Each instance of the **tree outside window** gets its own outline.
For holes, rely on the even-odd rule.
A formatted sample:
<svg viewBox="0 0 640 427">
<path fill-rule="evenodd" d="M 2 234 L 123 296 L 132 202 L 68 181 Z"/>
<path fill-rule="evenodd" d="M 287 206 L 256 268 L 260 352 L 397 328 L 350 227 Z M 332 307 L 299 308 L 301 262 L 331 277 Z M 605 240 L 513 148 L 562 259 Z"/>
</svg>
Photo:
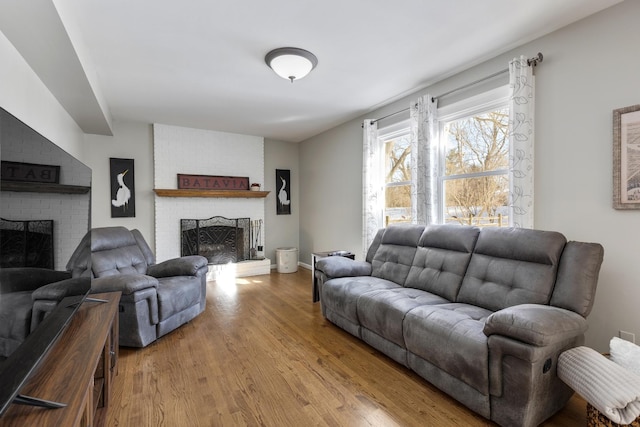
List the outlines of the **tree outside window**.
<svg viewBox="0 0 640 427">
<path fill-rule="evenodd" d="M 385 151 L 385 221 L 386 225 L 393 223 L 407 222 L 411 222 L 411 151 L 410 136 L 407 129 L 399 134 L 385 138 L 383 140 Z"/>
<path fill-rule="evenodd" d="M 509 175 L 508 170 L 509 143 L 508 132 L 509 109 L 505 106 L 444 123 L 443 130 L 445 149 L 443 174 L 442 178 L 444 222 L 481 226 L 508 226 Z"/>
</svg>

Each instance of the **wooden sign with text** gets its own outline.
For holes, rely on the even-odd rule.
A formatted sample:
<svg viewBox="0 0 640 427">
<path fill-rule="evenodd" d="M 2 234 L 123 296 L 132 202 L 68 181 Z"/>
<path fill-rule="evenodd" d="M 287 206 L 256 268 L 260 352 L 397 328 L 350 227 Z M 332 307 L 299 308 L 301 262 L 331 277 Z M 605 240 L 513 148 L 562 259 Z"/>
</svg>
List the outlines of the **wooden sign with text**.
<svg viewBox="0 0 640 427">
<path fill-rule="evenodd" d="M 213 190 L 249 190 L 249 177 L 218 176 L 200 175 L 178 174 L 178 189 L 190 189 Z"/>
<path fill-rule="evenodd" d="M 1 161 L 1 179 L 9 181 L 17 181 L 39 183 L 49 183 L 58 184 L 60 176 L 60 166 L 37 164 L 6 161 Z"/>
</svg>

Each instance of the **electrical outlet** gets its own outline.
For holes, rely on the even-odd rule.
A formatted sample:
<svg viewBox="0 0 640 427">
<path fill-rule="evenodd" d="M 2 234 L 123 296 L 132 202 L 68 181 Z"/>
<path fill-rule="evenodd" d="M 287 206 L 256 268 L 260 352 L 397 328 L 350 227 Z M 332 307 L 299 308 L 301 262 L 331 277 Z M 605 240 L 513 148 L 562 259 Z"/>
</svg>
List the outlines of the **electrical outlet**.
<svg viewBox="0 0 640 427">
<path fill-rule="evenodd" d="M 620 330 L 619 332 L 619 336 L 620 338 L 631 342 L 631 343 L 635 343 L 635 334 L 630 332 Z"/>
</svg>

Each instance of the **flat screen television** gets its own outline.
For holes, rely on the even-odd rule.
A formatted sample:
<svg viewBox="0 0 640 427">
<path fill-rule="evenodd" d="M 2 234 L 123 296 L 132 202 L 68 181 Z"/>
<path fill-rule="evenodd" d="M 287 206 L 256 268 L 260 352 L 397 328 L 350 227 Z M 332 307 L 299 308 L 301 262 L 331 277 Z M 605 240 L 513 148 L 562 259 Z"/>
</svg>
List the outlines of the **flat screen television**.
<svg viewBox="0 0 640 427">
<path fill-rule="evenodd" d="M 0 416 L 6 411 L 11 404 L 25 404 L 44 407 L 53 409 L 65 406 L 65 402 L 53 402 L 37 396 L 26 396 L 20 394 L 20 390 L 29 378 L 37 369 L 41 362 L 66 328 L 74 315 L 86 298 L 90 290 L 90 279 L 86 277 L 86 291 L 81 295 L 65 297 L 45 319 L 6 360 L 0 363 Z"/>
<path fill-rule="evenodd" d="M 6 224 L 35 222 L 42 221 L 53 224 L 52 231 L 48 237 L 41 239 L 42 230 L 27 229 L 25 241 L 30 244 L 35 240 L 45 241 L 53 254 L 46 257 L 52 270 L 64 271 L 74 251 L 91 227 L 91 169 L 5 110 L 0 107 L 0 157 L 3 167 L 0 183 L 0 216 Z M 73 278 L 78 295 L 65 298 L 25 338 L 5 347 L 4 356 L 0 358 L 0 417 L 12 403 L 29 403 L 29 398 L 22 399 L 20 390 L 31 375 L 37 371 L 39 366 L 64 330 L 90 291 L 91 278 Z M 33 267 L 34 256 L 44 250 L 40 248 L 24 250 L 22 243 L 15 243 L 15 235 L 20 233 L 13 231 L 0 233 L 0 269 L 9 268 Z M 11 304 L 2 304 L 2 289 L 14 291 L 16 286 L 0 286 L 0 310 L 12 310 Z M 41 404 L 37 399 L 47 397 L 31 396 L 37 398 L 30 403 Z"/>
</svg>

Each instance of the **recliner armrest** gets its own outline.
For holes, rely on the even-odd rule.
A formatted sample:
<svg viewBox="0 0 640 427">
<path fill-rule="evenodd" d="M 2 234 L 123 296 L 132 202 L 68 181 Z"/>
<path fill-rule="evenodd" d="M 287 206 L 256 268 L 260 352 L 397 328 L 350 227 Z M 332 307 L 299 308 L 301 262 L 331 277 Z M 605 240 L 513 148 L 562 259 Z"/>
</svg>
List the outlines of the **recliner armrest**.
<svg viewBox="0 0 640 427">
<path fill-rule="evenodd" d="M 59 302 L 60 301 L 67 296 L 82 295 L 91 287 L 91 279 L 87 277 L 77 277 L 48 284 L 37 289 L 32 294 L 32 301 L 41 300 L 51 300 Z"/>
<path fill-rule="evenodd" d="M 331 256 L 329 257 L 322 258 L 316 262 L 315 269 L 323 272 L 328 279 L 342 277 L 370 276 L 372 271 L 372 267 L 370 263 L 363 261 L 356 261 L 352 259 L 340 256 Z"/>
<path fill-rule="evenodd" d="M 556 307 L 536 304 L 522 304 L 503 309 L 490 315 L 485 322 L 484 331 L 485 335 L 503 335 L 525 343 L 540 347 L 550 345 L 567 339 L 581 335 L 587 330 L 587 320 L 575 312 Z"/>
<path fill-rule="evenodd" d="M 31 291 L 48 284 L 66 279 L 71 278 L 71 273 L 64 271 L 60 271 L 43 268 L 31 267 L 16 267 L 14 268 L 4 268 L 0 269 L 0 293 L 6 293 L 26 291 Z"/>
<path fill-rule="evenodd" d="M 158 284 L 158 280 L 155 278 L 147 275 L 137 274 L 123 274 L 119 275 L 106 276 L 92 279 L 91 288 L 92 293 L 114 292 L 118 291 L 122 292 L 122 295 L 128 295 L 140 290 L 148 288 L 157 288 Z"/>
<path fill-rule="evenodd" d="M 165 261 L 158 264 L 152 265 L 147 268 L 147 274 L 156 278 L 180 276 L 198 276 L 202 274 L 204 268 L 208 268 L 208 262 L 205 257 L 198 255 L 191 255 Z M 206 275 L 206 270 L 204 272 Z"/>
</svg>

